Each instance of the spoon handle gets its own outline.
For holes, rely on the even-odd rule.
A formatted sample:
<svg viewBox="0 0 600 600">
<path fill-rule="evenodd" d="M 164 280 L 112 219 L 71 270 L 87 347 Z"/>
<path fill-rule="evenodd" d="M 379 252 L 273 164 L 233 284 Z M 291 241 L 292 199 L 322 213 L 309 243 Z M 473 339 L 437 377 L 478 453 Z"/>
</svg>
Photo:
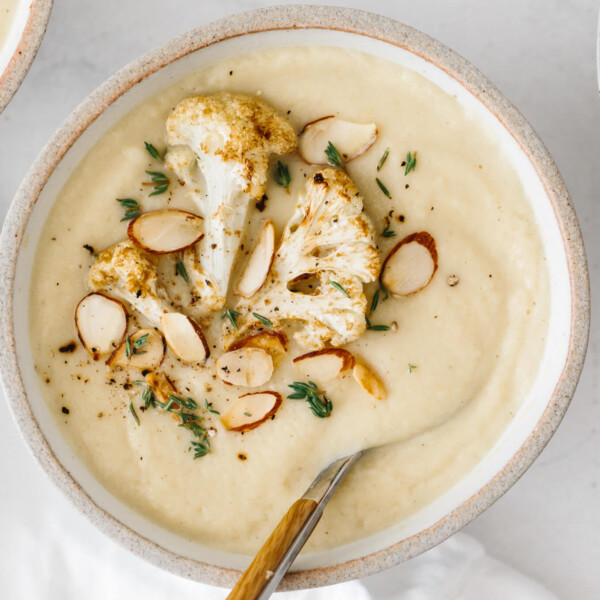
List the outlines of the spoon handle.
<svg viewBox="0 0 600 600">
<path fill-rule="evenodd" d="M 292 505 L 276 527 L 228 596 L 228 600 L 257 600 L 273 575 L 282 558 L 317 506 L 317 501 L 310 499 L 301 498 Z"/>
<path fill-rule="evenodd" d="M 357 452 L 356 454 L 337 460 L 322 471 L 301 498 L 292 505 L 260 550 L 228 596 L 226 600 L 266 600 L 272 594 L 302 548 L 318 522 L 327 503 L 353 464 L 362 456 L 363 452 Z"/>
</svg>

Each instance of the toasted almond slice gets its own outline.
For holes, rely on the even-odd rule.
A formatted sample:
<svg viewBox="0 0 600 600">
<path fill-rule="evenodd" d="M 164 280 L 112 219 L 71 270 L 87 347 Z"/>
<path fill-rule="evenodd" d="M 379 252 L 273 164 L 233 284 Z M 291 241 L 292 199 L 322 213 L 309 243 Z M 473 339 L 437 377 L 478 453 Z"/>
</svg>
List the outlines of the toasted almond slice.
<svg viewBox="0 0 600 600">
<path fill-rule="evenodd" d="M 279 393 L 270 391 L 249 393 L 241 396 L 231 405 L 227 411 L 221 418 L 223 425 L 228 429 L 234 431 L 243 432 L 256 428 L 275 414 L 279 408 L 282 402 L 282 397 Z"/>
<path fill-rule="evenodd" d="M 147 369 L 155 369 L 160 365 L 164 357 L 165 351 L 165 344 L 162 336 L 156 329 L 141 329 L 129 336 L 130 356 L 127 358 L 127 340 L 123 341 L 118 348 L 114 351 L 106 362 L 107 365 L 113 368 L 119 367 L 124 368 L 130 367 L 142 370 Z M 147 336 L 144 344 L 137 349 L 135 347 L 135 342 L 143 336 Z"/>
<path fill-rule="evenodd" d="M 270 269 L 274 257 L 275 239 L 275 231 L 274 226 L 271 220 L 267 220 L 264 225 L 257 242 L 252 251 L 248 259 L 241 276 L 237 283 L 235 293 L 245 298 L 250 298 L 262 287 Z"/>
<path fill-rule="evenodd" d="M 166 254 L 183 250 L 197 243 L 203 236 L 203 218 L 185 211 L 173 209 L 164 209 L 144 213 L 130 221 L 127 232 L 131 240 L 140 248 L 154 254 Z"/>
<path fill-rule="evenodd" d="M 171 379 L 163 372 L 151 372 L 145 375 L 145 381 L 153 390 L 157 399 L 164 404 L 169 403 L 169 395 L 176 395 L 177 391 Z M 180 408 L 178 404 L 176 403 L 172 404 L 172 406 L 176 410 Z"/>
<path fill-rule="evenodd" d="M 378 400 L 382 400 L 386 398 L 386 392 L 384 386 L 377 376 L 373 373 L 371 369 L 361 362 L 356 359 L 353 371 L 353 376 L 362 389 L 370 395 Z"/>
<path fill-rule="evenodd" d="M 354 357 L 349 351 L 338 348 L 328 348 L 320 350 L 314 351 L 304 354 L 293 359 L 293 363 L 305 373 L 309 379 L 321 382 L 327 382 L 336 378 L 343 372 L 353 367 L 354 363 Z"/>
<path fill-rule="evenodd" d="M 415 293 L 427 286 L 432 279 L 438 267 L 438 256 L 434 239 L 428 232 L 418 232 L 407 236 L 392 249 L 383 263 L 381 281 L 384 287 L 392 294 L 402 296 L 407 296 Z"/>
<path fill-rule="evenodd" d="M 202 363 L 210 356 L 210 351 L 203 332 L 197 323 L 189 317 L 180 313 L 166 313 L 161 318 L 161 322 L 162 330 L 168 345 L 178 358 L 187 363 Z"/>
<path fill-rule="evenodd" d="M 257 387 L 267 382 L 271 378 L 273 371 L 273 361 L 271 355 L 263 349 L 250 347 L 243 347 L 236 350 L 229 351 L 225 353 L 216 362 L 218 376 L 225 382 L 232 385 L 248 387 Z"/>
<path fill-rule="evenodd" d="M 364 124 L 350 122 L 334 116 L 327 116 L 307 124 L 301 133 L 299 140 L 298 151 L 302 159 L 311 164 L 328 164 L 328 158 L 325 151 L 330 141 L 335 147 L 344 161 L 347 162 L 359 156 L 368 150 L 376 140 L 378 132 L 376 124 L 372 123 Z"/>
<path fill-rule="evenodd" d="M 97 360 L 102 355 L 112 351 L 120 344 L 125 335 L 127 327 L 127 312 L 124 305 L 119 301 L 99 293 L 91 293 L 83 298 L 76 307 L 75 316 L 75 322 L 79 337 L 86 350 Z"/>
<path fill-rule="evenodd" d="M 270 354 L 275 364 L 287 353 L 287 339 L 284 333 L 276 330 L 262 330 L 254 333 L 233 343 L 228 349 L 228 351 L 236 350 L 243 347 L 250 347 L 263 349 Z"/>
</svg>

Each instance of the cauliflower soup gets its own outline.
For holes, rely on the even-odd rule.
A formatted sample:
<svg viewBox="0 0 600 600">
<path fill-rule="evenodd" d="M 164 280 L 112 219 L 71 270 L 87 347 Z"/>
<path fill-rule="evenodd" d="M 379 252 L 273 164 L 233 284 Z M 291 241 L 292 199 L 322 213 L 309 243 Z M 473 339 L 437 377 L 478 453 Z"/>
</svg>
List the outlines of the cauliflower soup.
<svg viewBox="0 0 600 600">
<path fill-rule="evenodd" d="M 288 508 L 327 463 L 363 448 L 381 445 L 358 462 L 330 503 L 305 550 L 316 551 L 334 547 L 382 530 L 429 504 L 470 472 L 501 435 L 529 391 L 543 351 L 548 311 L 548 275 L 534 217 L 520 180 L 493 136 L 449 95 L 414 71 L 363 53 L 330 47 L 267 49 L 220 62 L 178 82 L 136 107 L 101 139 L 80 162 L 56 200 L 39 239 L 30 296 L 31 346 L 46 401 L 68 443 L 105 487 L 145 517 L 189 540 L 233 552 L 255 553 Z"/>
</svg>

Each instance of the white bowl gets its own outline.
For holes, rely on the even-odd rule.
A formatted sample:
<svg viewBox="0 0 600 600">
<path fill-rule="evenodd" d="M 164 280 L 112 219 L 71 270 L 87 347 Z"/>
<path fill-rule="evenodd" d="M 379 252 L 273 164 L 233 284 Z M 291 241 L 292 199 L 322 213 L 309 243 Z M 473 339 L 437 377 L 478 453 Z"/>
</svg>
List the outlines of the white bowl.
<svg viewBox="0 0 600 600">
<path fill-rule="evenodd" d="M 15 6 L 11 7 L 14 12 L 4 38 L 0 42 L 0 114 L 13 96 L 24 79 L 36 55 L 46 29 L 52 7 L 53 0 L 16 0 Z"/>
<path fill-rule="evenodd" d="M 497 137 L 523 183 L 538 223 L 550 273 L 551 305 L 546 349 L 534 384 L 523 405 L 498 442 L 465 478 L 427 507 L 385 531 L 326 552 L 300 556 L 281 586 L 285 589 L 321 585 L 370 574 L 407 559 L 441 542 L 488 507 L 522 475 L 552 436 L 570 402 L 583 363 L 589 325 L 589 293 L 586 262 L 578 224 L 564 184 L 548 152 L 525 119 L 484 76 L 463 59 L 430 37 L 389 19 L 362 12 L 339 8 L 289 6 L 272 8 L 234 16 L 186 34 L 130 64 L 92 94 L 57 131 L 30 170 L 11 207 L 1 238 L 0 277 L 0 366 L 6 392 L 14 417 L 28 445 L 52 479 L 98 527 L 144 558 L 177 574 L 214 584 L 231 586 L 249 559 L 245 556 L 225 553 L 185 541 L 139 516 L 102 487 L 62 438 L 44 402 L 29 347 L 28 294 L 36 241 L 55 197 L 81 158 L 114 123 L 140 102 L 184 76 L 223 58 L 267 47 L 293 45 L 330 45 L 356 49 L 387 59 L 414 70 L 453 95 Z"/>
</svg>

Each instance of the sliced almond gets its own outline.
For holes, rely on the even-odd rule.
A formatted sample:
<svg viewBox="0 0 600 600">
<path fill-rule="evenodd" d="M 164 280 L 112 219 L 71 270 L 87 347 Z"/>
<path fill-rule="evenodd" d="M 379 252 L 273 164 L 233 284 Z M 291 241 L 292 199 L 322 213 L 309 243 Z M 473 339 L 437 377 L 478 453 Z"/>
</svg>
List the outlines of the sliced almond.
<svg viewBox="0 0 600 600">
<path fill-rule="evenodd" d="M 241 432 L 247 431 L 257 427 L 266 421 L 276 413 L 282 402 L 282 397 L 279 393 L 270 391 L 249 393 L 241 396 L 231 405 L 227 411 L 221 418 L 223 425 L 229 430 Z"/>
<path fill-rule="evenodd" d="M 178 358 L 187 363 L 202 363 L 210 356 L 210 351 L 203 332 L 197 323 L 189 317 L 180 313 L 166 313 L 161 318 L 161 326 L 166 341 L 168 345 Z"/>
<path fill-rule="evenodd" d="M 141 329 L 129 336 L 130 357 L 127 356 L 127 340 L 123 341 L 117 349 L 112 354 L 106 362 L 107 365 L 113 368 L 119 367 L 124 368 L 133 367 L 141 370 L 150 369 L 156 369 L 161 363 L 165 354 L 165 345 L 162 335 L 154 329 Z M 136 341 L 144 336 L 147 336 L 143 345 L 137 348 L 135 346 Z"/>
<path fill-rule="evenodd" d="M 270 354 L 275 364 L 287 353 L 287 339 L 284 333 L 274 330 L 262 330 L 254 333 L 244 338 L 237 341 L 229 347 L 228 351 L 236 350 L 243 347 L 250 347 L 263 349 Z"/>
<path fill-rule="evenodd" d="M 152 372 L 145 375 L 145 382 L 152 388 L 157 399 L 164 404 L 168 404 L 170 395 L 176 395 L 177 391 L 171 379 L 163 372 Z M 176 410 L 180 407 L 175 403 L 171 405 Z"/>
<path fill-rule="evenodd" d="M 262 287 L 270 269 L 274 257 L 275 239 L 275 231 L 274 226 L 271 220 L 267 220 L 264 225 L 257 242 L 252 251 L 248 259 L 242 274 L 237 283 L 235 293 L 245 298 L 250 298 Z"/>
<path fill-rule="evenodd" d="M 102 355 L 112 351 L 120 344 L 125 335 L 127 327 L 127 312 L 124 305 L 119 301 L 99 293 L 91 293 L 83 298 L 76 307 L 75 316 L 75 322 L 79 337 L 86 350 L 97 360 Z"/>
<path fill-rule="evenodd" d="M 381 278 L 382 285 L 392 294 L 402 296 L 407 296 L 415 293 L 427 286 L 432 279 L 438 267 L 438 256 L 434 239 L 428 232 L 418 232 L 410 235 L 401 240 L 389 253 L 383 264 Z"/>
<path fill-rule="evenodd" d="M 338 348 L 328 348 L 320 350 L 314 351 L 304 354 L 293 359 L 293 363 L 306 374 L 309 379 L 324 383 L 332 380 L 336 378 L 343 372 L 352 368 L 354 364 L 354 357 L 349 351 Z"/>
<path fill-rule="evenodd" d="M 366 393 L 379 400 L 382 400 L 386 398 L 386 392 L 384 386 L 377 376 L 373 373 L 371 369 L 361 362 L 356 361 L 353 370 L 353 376 L 357 382 Z"/>
<path fill-rule="evenodd" d="M 127 232 L 131 240 L 140 248 L 154 254 L 166 254 L 180 251 L 192 246 L 203 238 L 203 218 L 185 211 L 173 209 L 164 209 L 144 213 L 130 221 Z"/>
<path fill-rule="evenodd" d="M 298 151 L 302 159 L 311 164 L 328 164 L 328 159 L 325 150 L 330 142 L 334 145 L 344 161 L 347 162 L 359 156 L 368 150 L 376 140 L 378 133 L 376 124 L 372 123 L 365 124 L 350 122 L 334 116 L 327 116 L 307 124 L 301 133 L 299 140 Z"/>
<path fill-rule="evenodd" d="M 273 361 L 271 355 L 263 349 L 250 347 L 243 347 L 236 350 L 229 351 L 225 353 L 216 362 L 218 376 L 225 382 L 233 385 L 247 387 L 257 387 L 267 382 L 271 378 L 273 371 Z"/>
</svg>

